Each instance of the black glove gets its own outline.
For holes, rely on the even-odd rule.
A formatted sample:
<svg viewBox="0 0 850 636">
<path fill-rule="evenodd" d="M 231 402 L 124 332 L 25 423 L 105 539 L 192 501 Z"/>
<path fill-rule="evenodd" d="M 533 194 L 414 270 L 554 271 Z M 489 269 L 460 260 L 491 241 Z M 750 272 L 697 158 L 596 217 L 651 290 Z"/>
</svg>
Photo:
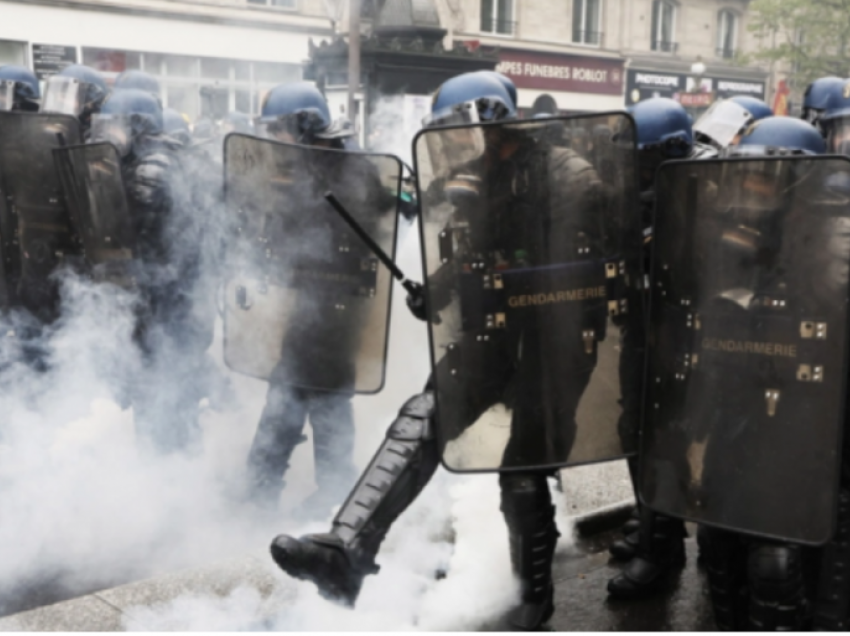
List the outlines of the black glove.
<svg viewBox="0 0 850 636">
<path fill-rule="evenodd" d="M 406 300 L 408 308 L 414 316 L 420 320 L 427 321 L 427 310 L 424 293 L 423 286 L 419 283 L 411 281 L 406 281 L 405 287 L 409 291 Z"/>
</svg>

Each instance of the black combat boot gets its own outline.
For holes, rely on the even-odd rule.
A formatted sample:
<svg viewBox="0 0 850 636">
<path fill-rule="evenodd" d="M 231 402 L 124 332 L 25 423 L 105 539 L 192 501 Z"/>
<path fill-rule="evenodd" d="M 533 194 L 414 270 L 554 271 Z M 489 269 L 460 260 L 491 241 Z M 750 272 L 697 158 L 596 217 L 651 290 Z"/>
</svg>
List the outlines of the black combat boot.
<svg viewBox="0 0 850 636">
<path fill-rule="evenodd" d="M 749 588 L 748 631 L 804 631 L 811 627 L 811 604 L 808 597 L 805 577 L 804 560 L 807 551 L 801 545 L 753 540 L 749 542 L 747 567 Z"/>
<path fill-rule="evenodd" d="M 315 583 L 321 595 L 329 600 L 339 601 L 348 606 L 354 606 L 366 575 L 376 573 L 379 568 L 373 561 L 377 550 L 359 550 L 346 545 L 338 535 L 332 533 L 307 535 L 298 539 L 284 535 L 275 538 L 270 548 L 273 559 L 290 576 Z"/>
<path fill-rule="evenodd" d="M 667 582 L 669 573 L 685 565 L 684 539 L 685 533 L 683 521 L 661 517 L 644 508 L 642 512 L 639 546 L 635 557 L 631 559 L 619 574 L 608 582 L 607 590 L 611 597 L 619 599 L 634 599 L 647 597 L 657 592 Z"/>
<path fill-rule="evenodd" d="M 698 537 L 702 537 L 702 551 L 708 578 L 710 594 L 716 626 L 719 631 L 744 631 L 746 627 L 746 617 L 748 600 L 747 589 L 747 551 L 744 539 L 738 534 L 705 526 L 699 526 Z"/>
<path fill-rule="evenodd" d="M 613 558 L 622 561 L 628 561 L 635 557 L 639 544 L 639 529 L 625 535 L 623 539 L 615 540 L 609 547 L 609 552 Z"/>
<path fill-rule="evenodd" d="M 421 491 L 433 475 L 439 463 L 439 453 L 429 424 L 434 408 L 433 393 L 427 391 L 408 400 L 387 432 L 387 436 L 334 520 L 330 533 L 308 535 L 299 539 L 284 535 L 277 536 L 270 547 L 273 560 L 290 576 L 315 583 L 323 597 L 351 606 L 355 604 L 365 577 L 378 571 L 375 559 L 381 544 L 392 524 Z"/>
<path fill-rule="evenodd" d="M 630 516 L 623 526 L 622 531 L 625 536 L 637 532 L 640 526 L 640 510 L 638 505 L 635 505 L 632 509 Z"/>
<path fill-rule="evenodd" d="M 823 549 L 820 564 L 814 615 L 814 623 L 813 627 L 815 631 L 850 631 L 850 490 L 842 488 L 839 495 L 838 523 L 834 537 Z"/>
<path fill-rule="evenodd" d="M 559 535 L 554 520 L 554 509 L 544 474 L 523 474 L 511 473 L 500 476 L 502 492 L 502 510 L 508 527 L 512 568 L 521 585 L 521 604 L 510 612 L 507 618 L 510 624 L 517 629 L 528 631 L 537 630 L 550 619 L 554 611 L 554 589 L 551 573 L 553 557 Z"/>
</svg>

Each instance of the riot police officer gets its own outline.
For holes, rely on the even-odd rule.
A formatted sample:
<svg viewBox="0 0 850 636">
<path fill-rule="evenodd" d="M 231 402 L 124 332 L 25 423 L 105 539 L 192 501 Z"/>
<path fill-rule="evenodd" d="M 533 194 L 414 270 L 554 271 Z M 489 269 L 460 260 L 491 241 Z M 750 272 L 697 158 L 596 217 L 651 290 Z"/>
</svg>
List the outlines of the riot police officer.
<svg viewBox="0 0 850 636">
<path fill-rule="evenodd" d="M 684 543 L 685 531 L 682 521 L 659 516 L 639 505 L 639 525 L 632 522 L 626 525 L 624 539 L 613 543 L 609 550 L 615 558 L 628 561 L 622 572 L 608 582 L 608 593 L 615 598 L 637 598 L 657 591 L 669 574 L 685 562 Z M 695 147 L 690 119 L 686 111 L 679 103 L 667 98 L 651 98 L 635 104 L 629 110 L 635 120 L 638 141 L 642 221 L 646 246 L 644 270 L 649 270 L 649 252 L 652 236 L 652 209 L 654 202 L 655 174 L 661 163 L 668 160 L 692 158 L 696 154 L 703 154 L 707 149 Z M 631 386 L 622 381 L 623 390 L 623 411 L 620 422 L 621 435 L 627 440 L 636 437 L 640 419 L 642 386 L 634 381 Z M 620 364 L 644 368 L 643 323 L 634 319 L 634 315 L 628 315 L 621 329 L 624 342 L 634 341 L 633 346 L 623 346 L 624 352 L 634 354 L 634 360 L 624 355 Z M 638 480 L 638 457 L 633 456 L 628 459 L 629 472 L 636 491 Z"/>
<path fill-rule="evenodd" d="M 443 449 L 435 435 L 435 381 L 433 376 L 423 392 L 407 401 L 388 430 L 386 438 L 334 520 L 330 532 L 297 538 L 278 536 L 271 546 L 273 559 L 290 575 L 315 582 L 323 595 L 354 604 L 366 575 L 378 572 L 375 557 L 392 523 L 414 500 L 432 477 Z M 570 205 L 570 213 L 558 208 L 564 223 L 553 243 L 566 238 L 575 223 L 584 223 L 601 198 L 602 187 L 592 166 L 568 149 L 551 148 L 539 137 L 512 137 L 508 130 L 492 131 L 492 147 L 480 159 L 432 182 L 423 199 L 447 197 L 459 205 L 475 200 L 475 171 L 485 165 L 499 174 L 490 196 L 502 206 L 489 212 L 501 219 L 499 249 L 525 262 L 539 256 L 538 245 L 510 243 L 523 236 L 532 244 L 533 226 L 537 218 L 517 212 L 531 204 L 527 197 L 552 187 L 551 198 L 559 206 Z M 595 364 L 586 352 L 591 343 L 555 356 L 554 365 L 581 359 L 582 369 L 568 374 L 575 383 L 553 398 L 558 415 L 547 440 L 537 427 L 545 409 L 544 353 L 530 331 L 519 363 L 508 363 L 517 352 L 511 348 L 513 330 L 503 337 L 496 335 L 492 346 L 494 382 L 488 384 L 486 394 L 454 396 L 451 385 L 445 398 L 449 406 L 440 408 L 441 426 L 457 439 L 490 405 L 509 398 L 503 395 L 514 379 L 512 398 L 514 414 L 502 466 L 510 469 L 510 461 L 538 451 L 548 458 L 568 455 L 576 432 L 575 409 Z M 511 563 L 521 583 L 521 604 L 510 612 L 509 621 L 519 629 L 535 629 L 547 621 L 553 613 L 552 561 L 558 536 L 547 480 L 552 470 L 526 470 L 500 473 L 501 507 L 509 531 Z M 491 122 L 516 118 L 514 102 L 502 82 L 486 74 L 470 73 L 447 80 L 437 91 L 426 126 L 465 121 Z M 448 302 L 443 279 L 453 276 L 451 264 L 431 274 L 431 301 L 440 306 L 424 307 L 420 299 L 408 297 L 408 304 L 416 317 L 427 318 Z M 448 377 L 451 361 L 444 357 L 435 368 L 436 378 Z M 485 227 L 472 227 L 468 241 L 474 243 L 487 233 Z M 540 165 L 526 165 L 529 156 L 542 157 Z M 475 223 L 484 223 L 478 212 L 468 212 Z M 526 199 L 510 186 L 520 183 Z M 582 241 L 593 241 L 589 234 L 580 234 Z"/>
<path fill-rule="evenodd" d="M 141 299 L 138 306 L 135 338 L 141 352 L 142 370 L 128 381 L 138 436 L 158 452 L 196 451 L 200 443 L 198 416 L 199 388 L 197 384 L 203 353 L 209 344 L 209 331 L 199 324 L 194 311 L 192 288 L 196 280 L 197 258 L 194 237 L 186 228 L 194 223 L 181 166 L 176 155 L 179 145 L 164 134 L 162 106 L 152 94 L 138 89 L 115 90 L 93 120 L 91 138 L 92 143 L 110 142 L 118 149 L 135 238 L 134 269 L 133 274 Z"/>
<path fill-rule="evenodd" d="M 821 115 L 827 110 L 830 101 L 836 93 L 840 93 L 843 89 L 846 80 L 834 76 L 830 76 L 817 79 L 807 86 L 804 94 L 801 118 L 810 123 L 823 133 L 826 134 L 820 124 Z"/>
<path fill-rule="evenodd" d="M 822 133 L 826 141 L 829 152 L 850 156 L 850 87 L 850 81 L 845 80 L 838 83 L 828 82 L 825 88 L 819 85 L 809 92 L 813 93 L 812 102 L 825 107 L 820 110 L 810 109 L 811 117 L 816 117 L 816 126 Z M 820 101 L 815 102 L 813 97 L 819 97 Z"/>
<path fill-rule="evenodd" d="M 91 117 L 98 113 L 103 103 L 109 94 L 109 90 L 101 74 L 89 67 L 82 65 L 70 65 L 61 70 L 58 74 L 50 77 L 46 84 L 41 112 L 67 114 L 78 118 L 81 123 L 84 137 L 88 135 L 91 125 Z"/>
<path fill-rule="evenodd" d="M 748 96 L 733 96 L 733 97 L 715 102 L 693 125 L 694 138 L 698 144 L 704 144 L 719 151 L 736 142 L 738 138 L 748 126 L 757 121 L 773 114 L 769 106 L 761 100 Z"/>
<path fill-rule="evenodd" d="M 220 125 L 220 132 L 223 137 L 232 132 L 236 132 L 246 134 L 254 134 L 254 122 L 247 114 L 237 111 L 231 111 L 223 119 Z"/>
<path fill-rule="evenodd" d="M 346 371 L 322 390 L 314 388 L 325 383 L 317 378 L 327 373 L 317 368 L 331 363 L 316 352 L 293 346 L 290 334 L 283 345 L 289 352 L 271 373 L 266 403 L 248 457 L 248 479 L 255 500 L 264 505 L 275 505 L 283 486 L 283 479 L 295 447 L 305 439 L 302 432 L 308 418 L 312 427 L 315 473 L 318 490 L 302 504 L 302 511 L 312 515 L 322 515 L 342 500 L 346 489 L 357 474 L 353 463 L 354 421 L 352 406 L 353 389 L 349 385 L 350 373 Z M 333 127 L 325 97 L 309 82 L 279 85 L 270 91 L 263 103 L 257 126 L 261 136 L 286 143 L 340 150 L 344 150 L 343 141 L 353 134 L 353 130 L 343 130 Z M 368 166 L 353 155 L 328 153 L 316 156 L 323 164 L 304 167 L 324 173 L 308 180 L 325 180 L 336 174 L 337 184 L 358 174 L 371 193 L 379 191 L 378 177 Z M 302 227 L 292 230 L 305 232 L 305 242 L 312 232 L 327 239 L 334 232 L 326 226 L 319 210 L 314 210 L 312 218 L 302 220 Z M 340 342 L 337 365 L 346 369 L 352 364 L 351 343 Z M 323 327 L 323 321 L 313 316 L 310 320 L 314 338 Z M 313 195 L 305 193 L 304 210 L 314 208 Z M 296 259 L 291 266 L 307 268 L 316 266 Z M 324 338 L 330 343 L 338 337 L 328 331 Z M 301 315 L 292 318 L 293 323 L 305 322 Z M 309 326 L 296 324 L 293 332 Z M 303 379 L 304 374 L 314 376 L 313 381 Z M 316 226 L 303 227 L 305 222 Z"/>
<path fill-rule="evenodd" d="M 188 123 L 182 114 L 171 108 L 165 108 L 163 111 L 163 132 L 184 147 L 188 146 L 191 142 L 191 131 Z"/>
<path fill-rule="evenodd" d="M 35 112 L 39 109 L 40 89 L 38 80 L 34 73 L 27 68 L 15 65 L 2 65 L 0 69 L 0 111 L 16 111 Z"/>
<path fill-rule="evenodd" d="M 657 497 L 672 501 L 671 494 L 684 486 L 691 509 L 713 514 L 711 527 L 706 526 L 705 560 L 717 627 L 724 630 L 800 630 L 810 625 L 812 551 L 801 545 L 717 528 L 714 524 L 730 527 L 756 521 L 767 535 L 784 536 L 747 503 L 755 498 L 766 502 L 777 493 L 740 470 L 743 465 L 771 465 L 761 457 L 782 457 L 775 469 L 788 474 L 787 462 L 797 451 L 801 464 L 808 456 L 803 448 L 790 448 L 781 423 L 759 440 L 760 417 L 774 418 L 779 391 L 762 391 L 757 379 L 782 385 L 780 363 L 751 364 L 746 357 L 714 356 L 711 343 L 718 333 L 741 339 L 782 338 L 771 334 L 764 307 L 786 307 L 785 300 L 822 283 L 846 288 L 846 264 L 825 271 L 821 266 L 803 268 L 792 236 L 808 226 L 817 237 L 830 232 L 831 219 L 819 208 L 816 217 L 807 218 L 793 202 L 792 189 L 805 187 L 807 192 L 822 191 L 825 184 L 813 182 L 812 165 L 757 161 L 749 163 L 726 162 L 710 168 L 722 177 L 721 189 L 701 198 L 711 200 L 713 215 L 700 214 L 691 227 L 701 227 L 706 241 L 688 263 L 698 263 L 699 297 L 685 309 L 699 315 L 701 351 L 696 369 L 689 369 L 679 378 L 691 377 L 688 384 L 669 386 L 667 401 L 659 408 L 679 408 L 684 387 L 696 408 L 676 417 L 664 433 L 666 457 L 673 457 L 662 473 L 657 462 L 653 472 L 645 471 L 644 479 Z M 726 155 L 737 157 L 787 157 L 822 154 L 825 146 L 817 130 L 806 122 L 788 117 L 767 117 L 750 126 Z M 794 505 L 778 503 L 764 507 L 778 519 L 800 528 L 809 520 L 792 518 L 806 514 Z M 690 280 L 691 269 L 670 264 L 679 281 Z M 782 386 L 789 404 L 779 408 L 794 408 L 794 387 Z M 692 358 L 686 344 L 678 341 L 680 360 Z M 676 347 L 675 331 L 672 320 L 668 329 L 670 347 Z M 794 379 L 799 382 L 810 379 L 805 370 L 798 370 Z M 663 369 L 656 372 L 661 387 L 666 380 Z M 844 269 L 844 282 L 830 277 Z M 822 464 L 824 455 L 816 452 L 812 461 Z M 812 263 L 821 257 L 811 253 L 805 260 Z M 686 246 L 691 237 L 676 236 Z M 710 261 L 702 250 L 713 249 Z M 821 204 L 806 198 L 811 207 Z M 783 300 L 770 300 L 780 294 Z"/>
<path fill-rule="evenodd" d="M 128 70 L 121 73 L 116 79 L 114 85 L 114 90 L 125 89 L 132 89 L 144 91 L 159 99 L 161 98 L 161 88 L 158 80 L 150 74 L 139 70 Z"/>
<path fill-rule="evenodd" d="M 846 631 L 850 625 L 850 580 L 845 574 L 850 564 L 850 437 L 845 423 L 842 457 L 836 533 L 832 540 L 824 547 L 820 561 L 817 595 L 814 608 L 814 629 L 828 631 Z M 817 126 L 826 139 L 827 151 L 831 153 L 850 156 L 850 81 L 833 78 L 823 78 L 815 81 L 807 90 L 804 106 L 804 115 Z M 846 174 L 835 174 L 825 185 L 825 190 L 840 198 L 850 196 L 850 177 Z M 836 240 L 840 240 L 841 233 L 835 232 Z"/>
<path fill-rule="evenodd" d="M 77 245 L 73 238 L 68 211 L 53 163 L 52 150 L 63 144 L 79 143 L 80 137 L 80 120 L 70 116 L 31 112 L 38 108 L 35 101 L 39 96 L 37 79 L 30 71 L 15 66 L 5 66 L 0 69 L 0 91 L 0 103 L 3 92 L 12 99 L 6 101 L 11 110 L 0 109 L 0 178 L 4 195 L 0 207 L 0 237 L 3 263 L 0 270 L 3 304 L 26 309 L 29 318 L 35 318 L 30 326 L 13 330 L 18 340 L 27 349 L 26 342 L 37 343 L 43 326 L 53 321 L 59 314 L 59 299 L 58 284 L 51 274 L 77 254 Z M 42 355 L 34 354 L 25 357 L 41 366 Z"/>
</svg>

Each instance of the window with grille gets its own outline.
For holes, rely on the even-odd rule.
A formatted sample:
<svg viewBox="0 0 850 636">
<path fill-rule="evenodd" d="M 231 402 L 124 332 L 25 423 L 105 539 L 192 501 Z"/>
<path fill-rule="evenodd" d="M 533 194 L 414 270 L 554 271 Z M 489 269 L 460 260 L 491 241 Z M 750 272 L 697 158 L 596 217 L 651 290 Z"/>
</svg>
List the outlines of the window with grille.
<svg viewBox="0 0 850 636">
<path fill-rule="evenodd" d="M 573 0 L 573 33 L 572 42 L 577 43 L 595 45 L 601 44 L 601 4 L 602 0 Z"/>
<path fill-rule="evenodd" d="M 730 58 L 734 57 L 736 48 L 737 28 L 737 16 L 731 11 L 727 10 L 723 10 L 718 13 L 717 46 L 717 56 L 723 58 Z"/>
<path fill-rule="evenodd" d="M 248 4 L 253 5 L 261 5 L 294 9 L 296 8 L 296 0 L 246 0 Z"/>
<path fill-rule="evenodd" d="M 516 23 L 514 19 L 514 0 L 481 0 L 481 32 L 509 35 L 513 35 L 515 32 Z"/>
<path fill-rule="evenodd" d="M 651 49 L 655 51 L 672 52 L 676 52 L 678 44 L 674 42 L 674 32 L 675 26 L 676 8 L 674 4 L 666 0 L 654 0 L 653 4 L 652 19 Z"/>
</svg>

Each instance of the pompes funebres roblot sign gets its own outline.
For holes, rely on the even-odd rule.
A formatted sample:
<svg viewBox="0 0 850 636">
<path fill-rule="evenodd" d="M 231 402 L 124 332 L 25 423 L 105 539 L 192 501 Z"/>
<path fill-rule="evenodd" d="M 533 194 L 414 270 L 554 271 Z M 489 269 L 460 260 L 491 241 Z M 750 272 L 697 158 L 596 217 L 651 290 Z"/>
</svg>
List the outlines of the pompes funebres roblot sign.
<svg viewBox="0 0 850 636">
<path fill-rule="evenodd" d="M 496 70 L 508 76 L 518 88 L 552 91 L 614 95 L 622 95 L 624 78 L 623 59 L 615 59 L 565 55 L 508 49 L 500 49 L 499 54 L 500 61 Z"/>
</svg>

